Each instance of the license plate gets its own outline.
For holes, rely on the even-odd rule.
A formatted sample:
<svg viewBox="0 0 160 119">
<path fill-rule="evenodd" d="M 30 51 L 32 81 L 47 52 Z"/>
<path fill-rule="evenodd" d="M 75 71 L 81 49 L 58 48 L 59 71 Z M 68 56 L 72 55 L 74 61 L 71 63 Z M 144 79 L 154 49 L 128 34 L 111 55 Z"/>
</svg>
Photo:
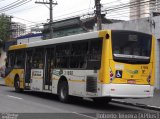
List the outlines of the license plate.
<svg viewBox="0 0 160 119">
<path fill-rule="evenodd" d="M 136 84 L 136 81 L 134 80 L 128 80 L 127 83 L 130 84 Z"/>
</svg>

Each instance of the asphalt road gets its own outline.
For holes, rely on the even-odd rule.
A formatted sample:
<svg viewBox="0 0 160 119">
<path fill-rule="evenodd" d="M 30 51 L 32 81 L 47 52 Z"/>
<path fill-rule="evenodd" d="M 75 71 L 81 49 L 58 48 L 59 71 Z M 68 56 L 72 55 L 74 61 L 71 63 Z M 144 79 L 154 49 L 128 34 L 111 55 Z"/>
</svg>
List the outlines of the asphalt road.
<svg viewBox="0 0 160 119">
<path fill-rule="evenodd" d="M 57 96 L 55 95 L 44 93 L 40 93 L 36 92 L 26 91 L 22 93 L 16 93 L 13 88 L 2 86 L 0 86 L 0 114 L 1 112 L 0 118 L 7 116 L 17 116 L 17 115 L 14 114 L 19 114 L 17 119 L 28 119 L 28 118 L 32 119 L 31 117 L 35 117 L 33 119 L 96 119 L 94 118 L 101 115 L 99 114 L 111 114 L 115 114 L 115 116 L 119 114 L 130 114 L 152 114 L 157 113 L 158 115 L 156 116 L 159 116 L 159 112 L 158 112 L 151 110 L 135 107 L 115 103 L 111 102 L 107 105 L 97 105 L 91 101 L 82 100 L 77 98 L 73 99 L 72 100 L 70 104 L 66 104 L 59 102 Z M 105 116 L 103 115 L 103 117 L 107 117 Z M 10 115 L 7 114 L 9 113 Z"/>
</svg>

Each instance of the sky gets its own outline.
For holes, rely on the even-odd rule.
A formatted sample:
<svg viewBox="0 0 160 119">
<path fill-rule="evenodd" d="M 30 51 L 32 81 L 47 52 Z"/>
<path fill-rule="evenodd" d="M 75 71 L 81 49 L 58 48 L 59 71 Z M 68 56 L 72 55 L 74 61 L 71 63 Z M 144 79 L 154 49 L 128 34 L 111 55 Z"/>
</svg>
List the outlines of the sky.
<svg viewBox="0 0 160 119">
<path fill-rule="evenodd" d="M 30 27 L 31 26 L 40 23 L 46 23 L 49 18 L 49 6 L 47 5 L 39 4 L 35 4 L 35 1 L 50 1 L 48 0 L 29 0 L 31 1 L 24 5 L 13 9 L 8 11 L 3 11 L 4 14 L 10 15 L 13 17 L 13 21 L 23 23 Z M 58 5 L 54 6 L 53 9 L 53 17 L 54 21 L 77 15 L 83 15 L 87 13 L 91 13 L 93 12 L 95 8 L 94 9 L 95 0 L 57 0 L 55 2 L 57 1 Z M 126 3 L 130 0 L 101 0 L 101 4 L 103 5 L 102 10 L 103 10 L 112 6 L 115 5 Z M 129 15 L 128 14 L 122 15 L 124 16 L 118 17 L 114 12 L 108 12 L 108 17 L 110 17 L 116 19 L 120 19 L 122 18 L 127 20 Z M 18 1 L 16 0 L 0 0 L 0 13 L 2 13 L 1 11 L 2 7 L 3 7 L 13 2 Z"/>
</svg>

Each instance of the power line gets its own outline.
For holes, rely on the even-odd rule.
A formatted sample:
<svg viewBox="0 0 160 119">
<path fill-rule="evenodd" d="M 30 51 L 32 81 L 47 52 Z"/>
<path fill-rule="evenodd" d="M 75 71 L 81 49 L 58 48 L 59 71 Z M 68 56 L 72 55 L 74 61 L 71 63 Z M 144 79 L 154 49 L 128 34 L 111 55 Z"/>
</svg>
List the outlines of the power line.
<svg viewBox="0 0 160 119">
<path fill-rule="evenodd" d="M 121 6 L 123 6 L 121 4 L 119 6 L 116 6 L 116 9 L 115 6 L 110 7 L 110 9 L 108 11 L 112 12 L 112 11 L 122 10 L 122 7 Z M 127 6 L 125 8 L 129 9 L 129 7 L 134 7 L 135 5 L 138 5 L 137 2 L 131 2 L 132 3 L 131 5 L 127 3 Z M 62 15 L 54 18 L 58 18 L 62 16 L 65 16 L 65 15 L 70 15 L 71 13 L 65 14 L 65 15 Z M 140 5 L 144 5 L 144 3 L 147 3 L 148 1 L 143 3 L 143 4 Z M 80 11 L 83 11 L 83 10 L 80 10 Z M 116 12 L 113 13 L 116 14 Z M 95 13 L 92 13 L 90 15 Z M 82 15 L 79 15 L 79 16 L 82 16 Z M 135 4 L 133 5 L 133 3 Z M 87 13 L 86 15 L 88 15 Z M 84 11 L 85 11 L 85 8 Z M 124 8 L 123 8 L 124 9 Z M 107 10 L 106 11 L 107 11 Z M 79 11 L 78 11 L 79 12 Z"/>
<path fill-rule="evenodd" d="M 101 30 L 102 29 L 102 25 L 101 12 L 101 5 L 100 1 L 102 0 L 95 0 L 95 4 L 96 10 L 95 9 L 97 21 L 97 30 Z"/>
<path fill-rule="evenodd" d="M 25 9 L 21 9 L 10 13 L 8 14 L 13 14 L 19 12 L 17 13 L 21 12 L 32 9 L 39 7 L 39 5 L 37 6 L 33 6 Z"/>
<path fill-rule="evenodd" d="M 57 5 L 57 2 L 52 1 L 54 0 L 49 0 L 49 2 L 45 1 L 47 2 L 42 1 L 44 2 L 37 2 L 37 1 L 34 3 L 43 4 L 49 4 L 50 5 L 49 10 L 50 8 L 50 26 L 49 24 L 50 28 L 50 38 L 54 37 L 53 36 L 53 29 L 52 25 L 53 21 L 53 5 Z"/>
<path fill-rule="evenodd" d="M 110 12 L 112 13 L 108 13 L 107 15 L 110 15 L 113 19 L 113 17 L 116 18 L 120 18 L 117 16 L 124 15 L 126 18 L 125 14 L 126 16 L 126 13 L 132 13 L 128 10 L 126 12 L 126 9 L 130 9 L 128 8 L 134 7 L 140 4 L 136 3 L 138 2 L 134 2 L 130 4 L 128 4 L 128 3 L 123 5 L 125 7 L 123 8 L 122 8 L 122 4 L 118 5 L 119 6 L 115 5 L 117 6 L 112 6 L 107 9 L 106 8 L 104 12 L 107 12 L 105 11 Z M 145 1 L 147 2 L 141 2 L 141 4 L 140 5 L 144 7 L 144 5 L 148 3 L 150 1 Z M 91 15 L 93 14 L 95 13 L 91 13 Z M 111 12 L 115 11 L 114 13 Z M 72 13 L 67 14 L 69 15 Z M 41 27 L 43 25 L 42 23 Z M 35 26 L 33 25 L 32 25 L 33 27 Z M 111 15 L 114 14 L 116 15 Z M 78 15 L 81 16 L 83 15 Z M 87 13 L 86 15 L 88 15 Z M 119 13 L 120 12 L 122 13 Z"/>
<path fill-rule="evenodd" d="M 131 2 L 126 4 L 121 4 L 117 6 L 114 7 L 110 7 L 107 9 L 103 11 L 109 11 L 117 9 L 123 9 L 127 7 L 127 8 L 131 6 L 139 5 L 139 3 L 135 2 Z M 140 2 L 140 4 L 142 4 L 147 3 L 151 0 L 147 1 Z"/>
<path fill-rule="evenodd" d="M 4 9 L 13 5 L 17 4 L 20 0 L 16 0 L 18 1 L 15 1 L 1 8 L 0 7 L 0 11 L 2 9 Z M 22 2 L 22 1 L 21 0 L 21 2 Z"/>
<path fill-rule="evenodd" d="M 114 11 L 121 10 L 123 9 L 119 7 L 123 6 L 120 4 L 120 5 L 115 7 L 115 6 L 110 7 L 111 10 L 110 10 L 107 11 L 113 12 Z M 138 4 L 135 4 L 136 2 L 130 2 L 132 3 L 130 6 L 127 2 L 127 6 L 124 8 L 127 9 L 125 8 L 129 9 L 129 7 L 133 7 Z M 54 17 L 57 18 L 58 18 L 62 16 L 73 14 L 73 13 L 67 13 L 69 14 L 64 14 L 60 16 Z M 79 15 L 78 16 L 92 15 L 94 15 L 94 13 L 89 14 Z M 88 9 L 85 9 L 77 11 L 75 13 L 77 12 L 86 11 Z M 115 12 L 111 14 L 118 14 L 120 15 L 122 13 L 117 13 Z M 114 16 L 118 16 L 116 15 L 114 15 Z M 110 15 L 109 13 L 108 16 Z M 148 2 L 148 1 L 147 0 L 147 2 Z M 134 6 L 133 4 L 134 3 Z M 143 4 L 144 6 L 144 3 Z M 115 9 L 113 9 L 113 8 L 114 8 Z M 126 16 L 125 15 L 125 17 L 126 17 Z M 112 9 L 111 9 L 111 8 L 112 8 Z M 113 16 L 113 15 L 112 15 L 112 16 Z"/>
<path fill-rule="evenodd" d="M 135 7 L 137 6 L 134 7 L 135 9 L 134 8 L 132 12 L 128 10 L 128 11 L 125 10 L 124 12 L 123 11 L 121 13 L 118 13 L 118 9 L 117 12 L 114 12 L 112 15 L 112 18 L 113 16 L 117 16 L 116 18 L 118 18 L 118 16 L 122 15 L 127 13 L 135 13 L 139 11 Z M 148 10 L 149 11 L 150 9 L 154 9 L 155 6 L 152 6 L 151 8 L 148 8 L 147 9 L 145 7 L 144 4 L 141 4 L 141 8 L 145 8 L 145 10 Z M 150 13 L 141 12 L 140 15 L 145 15 L 145 14 L 149 14 L 150 15 Z M 132 15 L 132 17 L 137 15 Z M 157 4 L 158 7 L 160 4 Z M 159 8 L 157 7 L 157 9 Z M 113 15 L 114 13 L 115 15 Z M 132 7 L 133 8 L 133 6 Z M 115 11 L 116 11 L 116 10 Z M 115 18 L 115 17 L 114 18 Z"/>
<path fill-rule="evenodd" d="M 12 17 L 25 21 L 32 23 L 38 23 L 36 22 L 35 22 L 28 20 L 21 18 L 14 16 Z"/>
<path fill-rule="evenodd" d="M 129 5 L 131 6 L 125 7 L 123 9 L 119 7 L 112 9 L 108 9 L 104 10 L 109 12 L 110 11 L 111 12 L 115 11 L 119 11 L 127 9 L 132 8 L 133 11 L 133 7 L 135 10 L 137 6 L 141 6 L 141 8 L 145 8 L 144 4 L 145 5 L 147 5 L 147 2 L 149 1 L 145 2 L 144 3 L 139 5 L 140 4 Z M 155 7 L 150 7 L 150 9 L 153 9 Z M 157 3 L 157 5 L 158 5 L 158 4 Z M 130 10 L 130 12 L 131 12 L 131 11 Z M 114 12 L 114 13 L 115 13 L 116 12 Z"/>
<path fill-rule="evenodd" d="M 3 12 L 4 12 L 8 11 L 21 6 L 28 3 L 29 2 L 33 1 L 31 0 L 27 1 L 29 0 L 21 0 L 23 1 L 18 0 L 14 2 L 12 2 L 12 3 L 5 6 L 1 8 L 0 9 L 1 14 Z"/>
</svg>

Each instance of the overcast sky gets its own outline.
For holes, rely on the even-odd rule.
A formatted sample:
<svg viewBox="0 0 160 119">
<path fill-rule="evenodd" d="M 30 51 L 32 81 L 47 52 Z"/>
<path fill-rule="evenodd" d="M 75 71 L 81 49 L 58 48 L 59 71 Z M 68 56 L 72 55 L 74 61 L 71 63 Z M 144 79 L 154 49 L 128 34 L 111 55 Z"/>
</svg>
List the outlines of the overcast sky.
<svg viewBox="0 0 160 119">
<path fill-rule="evenodd" d="M 13 16 L 13 20 L 17 22 L 21 22 L 29 25 L 36 24 L 34 23 L 24 21 L 27 20 L 38 23 L 43 23 L 47 22 L 47 19 L 49 19 L 49 10 L 48 5 L 36 4 L 35 3 L 36 0 L 32 0 L 30 0 L 32 1 L 24 5 L 8 11 L 5 11 L 6 14 L 11 15 Z M 80 14 L 85 14 L 88 12 L 93 12 L 94 8 L 94 1 L 96 0 L 57 0 L 58 5 L 54 6 L 53 11 L 53 19 L 56 20 L 72 16 Z M 128 2 L 130 0 L 101 0 L 102 5 L 103 3 L 103 8 L 101 9 L 104 9 L 111 6 Z M 0 11 L 1 13 L 1 8 L 13 2 L 18 1 L 16 0 L 0 0 Z M 37 0 L 38 1 L 48 1 L 46 0 Z M 19 17 L 17 19 L 16 17 Z M 76 12 L 79 11 L 81 12 Z M 126 18 L 127 20 L 127 15 Z M 20 19 L 19 18 L 22 18 L 22 19 Z"/>
</svg>

